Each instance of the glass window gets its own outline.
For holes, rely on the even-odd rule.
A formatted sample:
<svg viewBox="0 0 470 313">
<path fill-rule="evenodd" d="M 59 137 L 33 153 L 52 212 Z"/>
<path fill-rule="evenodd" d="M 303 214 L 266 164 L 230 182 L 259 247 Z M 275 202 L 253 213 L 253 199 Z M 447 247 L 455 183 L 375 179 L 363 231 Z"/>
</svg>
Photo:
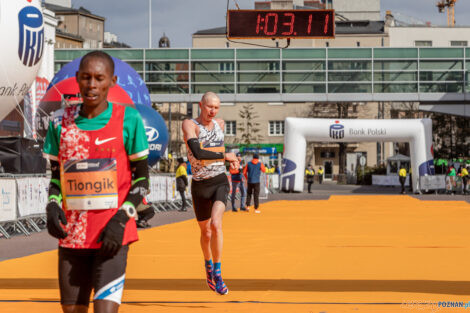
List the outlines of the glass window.
<svg viewBox="0 0 470 313">
<path fill-rule="evenodd" d="M 371 69 L 371 61 L 357 61 L 353 60 L 351 61 L 330 61 L 328 62 L 328 66 L 329 70 L 362 70 Z"/>
<path fill-rule="evenodd" d="M 400 58 L 417 58 L 418 56 L 418 49 L 414 48 L 374 48 L 374 57 L 377 58 L 385 58 L 383 59 L 389 58 L 393 59 Z"/>
<path fill-rule="evenodd" d="M 284 61 L 283 64 L 283 70 L 292 71 L 292 70 L 299 71 L 320 71 L 325 70 L 326 66 L 326 62 L 324 61 Z"/>
<path fill-rule="evenodd" d="M 411 61 L 405 60 L 407 61 L 375 61 L 374 64 L 374 70 L 415 70 L 418 68 L 417 63 L 417 61 Z"/>
<path fill-rule="evenodd" d="M 356 71 L 358 72 L 333 72 L 329 73 L 328 78 L 329 81 L 371 81 L 371 76 L 372 76 L 370 72 L 362 72 Z"/>
<path fill-rule="evenodd" d="M 381 83 L 377 84 L 378 83 L 374 84 L 374 91 L 377 93 L 414 93 L 418 91 L 417 83 L 400 84 L 390 83 Z"/>
<path fill-rule="evenodd" d="M 283 93 L 325 93 L 326 91 L 326 85 L 324 84 L 283 84 Z"/>
<path fill-rule="evenodd" d="M 457 72 L 437 72 L 435 71 L 431 72 L 421 71 L 420 74 L 420 81 L 463 81 L 464 79 L 464 73 L 459 71 Z"/>
<path fill-rule="evenodd" d="M 432 45 L 432 41 L 415 41 L 415 46 L 418 47 L 431 47 Z"/>
<path fill-rule="evenodd" d="M 118 58 L 125 61 L 126 60 L 142 60 L 143 58 L 143 49 L 105 49 L 103 51 L 114 57 Z"/>
<path fill-rule="evenodd" d="M 209 91 L 221 94 L 227 94 L 234 93 L 235 89 L 233 84 L 197 84 L 193 83 L 192 86 L 192 93 L 201 94 L 202 94 Z"/>
<path fill-rule="evenodd" d="M 161 94 L 187 94 L 189 90 L 189 88 L 188 84 L 155 84 L 147 83 L 147 87 L 148 87 L 150 93 Z"/>
<path fill-rule="evenodd" d="M 276 59 L 280 58 L 280 49 L 238 49 L 237 52 L 237 59 L 260 59 L 264 60 L 269 59 Z"/>
<path fill-rule="evenodd" d="M 238 86 L 238 93 L 260 93 L 258 94 L 265 93 L 280 93 L 280 84 L 251 84 L 253 83 L 247 84 L 239 83 Z"/>
<path fill-rule="evenodd" d="M 232 49 L 192 49 L 191 52 L 191 58 L 194 59 L 233 59 L 234 57 L 234 50 Z"/>
<path fill-rule="evenodd" d="M 451 46 L 466 46 L 464 47 L 468 46 L 468 41 L 451 41 Z"/>
<path fill-rule="evenodd" d="M 146 72 L 145 77 L 146 82 L 187 82 L 188 80 L 188 74 L 186 73 L 147 73 Z"/>
<path fill-rule="evenodd" d="M 269 62 L 258 61 L 254 62 L 238 62 L 238 70 L 243 71 L 268 71 L 279 70 L 280 66 L 279 67 L 279 62 L 275 61 L 276 62 Z"/>
<path fill-rule="evenodd" d="M 233 72 L 234 70 L 234 62 L 220 62 L 219 65 L 219 71 L 222 72 Z"/>
<path fill-rule="evenodd" d="M 202 62 L 198 61 L 194 61 L 191 65 L 193 71 L 203 71 L 222 72 L 226 72 L 233 71 L 234 69 L 234 62 L 226 62 L 212 61 Z"/>
<path fill-rule="evenodd" d="M 421 71 L 426 70 L 459 70 L 463 69 L 463 61 L 427 61 L 423 60 L 421 61 L 420 62 L 420 69 Z"/>
<path fill-rule="evenodd" d="M 420 49 L 419 53 L 421 58 L 432 58 L 436 59 L 443 58 L 447 59 L 452 58 L 462 58 L 464 55 L 464 49 L 460 48 L 454 48 L 456 47 L 452 48 L 432 48 Z"/>
<path fill-rule="evenodd" d="M 284 72 L 283 77 L 283 81 L 286 82 L 302 82 L 319 81 L 324 82 L 325 80 L 326 74 L 323 72 L 304 72 L 292 73 Z"/>
<path fill-rule="evenodd" d="M 372 56 L 372 49 L 368 48 L 359 48 L 361 49 L 355 48 L 331 48 L 329 49 L 328 50 L 328 58 L 333 59 L 338 59 L 367 58 L 371 58 Z"/>
<path fill-rule="evenodd" d="M 222 82 L 234 82 L 235 78 L 233 73 L 229 74 L 219 73 L 217 72 L 213 73 L 207 72 L 209 73 L 193 73 L 192 76 L 192 81 L 195 82 L 215 82 L 213 83 Z"/>
<path fill-rule="evenodd" d="M 326 50 L 324 49 L 302 49 L 290 48 L 282 51 L 283 60 L 284 59 L 313 59 L 317 58 L 318 59 L 324 59 L 326 56 Z"/>
<path fill-rule="evenodd" d="M 284 134 L 284 121 L 269 121 L 269 135 L 272 136 L 283 136 Z"/>
<path fill-rule="evenodd" d="M 236 121 L 225 121 L 225 135 L 228 136 L 235 136 L 236 134 Z"/>
<path fill-rule="evenodd" d="M 261 73 L 240 73 L 238 74 L 238 78 L 239 82 L 279 82 L 280 80 L 280 76 L 279 72 L 275 73 L 263 72 L 259 72 Z"/>
<path fill-rule="evenodd" d="M 150 49 L 146 50 L 146 59 L 188 59 L 189 57 L 189 49 Z"/>
<path fill-rule="evenodd" d="M 420 92 L 429 93 L 448 93 L 450 92 L 459 93 L 463 91 L 463 83 L 420 83 Z"/>
<path fill-rule="evenodd" d="M 189 65 L 187 62 L 146 62 L 146 71 L 188 71 Z"/>
<path fill-rule="evenodd" d="M 417 72 L 377 72 L 377 70 L 374 74 L 374 81 L 393 81 L 391 82 L 400 81 L 413 81 L 413 82 L 417 80 Z"/>
<path fill-rule="evenodd" d="M 328 86 L 329 93 L 371 93 L 372 89 L 371 85 L 370 83 L 366 84 L 355 84 L 333 83 L 329 83 Z"/>
</svg>

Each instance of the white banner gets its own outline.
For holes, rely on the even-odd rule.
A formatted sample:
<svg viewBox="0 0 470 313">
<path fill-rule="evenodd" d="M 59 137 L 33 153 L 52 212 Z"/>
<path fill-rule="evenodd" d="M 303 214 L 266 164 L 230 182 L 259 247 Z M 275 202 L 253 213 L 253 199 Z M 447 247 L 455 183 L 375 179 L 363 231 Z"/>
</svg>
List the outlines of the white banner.
<svg viewBox="0 0 470 313">
<path fill-rule="evenodd" d="M 45 214 L 45 208 L 47 204 L 47 192 L 49 179 L 41 177 L 32 177 L 28 178 L 20 178 L 16 179 L 17 184 L 18 204 L 18 209 L 19 217 L 24 217 L 29 215 L 38 214 Z"/>
<path fill-rule="evenodd" d="M 176 199 L 176 182 L 174 177 L 165 176 L 167 189 L 167 201 L 175 201 Z"/>
<path fill-rule="evenodd" d="M 0 190 L 1 194 L 0 201 L 0 222 L 11 221 L 16 219 L 16 183 L 14 179 L 2 179 L 0 182 Z"/>
<path fill-rule="evenodd" d="M 162 176 L 150 176 L 150 193 L 147 197 L 147 199 L 151 202 L 163 201 L 167 201 L 167 190 L 166 177 Z"/>
<path fill-rule="evenodd" d="M 430 175 L 426 176 L 421 176 L 420 179 L 420 185 L 422 190 L 429 190 L 446 189 L 446 176 L 444 175 L 438 175 L 432 176 L 434 175 Z"/>
<path fill-rule="evenodd" d="M 398 175 L 372 175 L 372 185 L 383 186 L 401 186 Z M 405 186 L 409 186 L 409 176 L 407 176 L 405 182 Z"/>
</svg>

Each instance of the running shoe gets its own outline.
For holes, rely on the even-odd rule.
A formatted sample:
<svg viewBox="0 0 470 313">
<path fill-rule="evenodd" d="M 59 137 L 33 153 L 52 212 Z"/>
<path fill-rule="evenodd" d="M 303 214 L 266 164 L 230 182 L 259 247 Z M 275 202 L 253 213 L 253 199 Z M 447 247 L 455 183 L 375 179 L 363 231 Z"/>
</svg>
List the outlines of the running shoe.
<svg viewBox="0 0 470 313">
<path fill-rule="evenodd" d="M 216 287 L 213 278 L 213 269 L 212 265 L 207 265 L 206 263 L 205 267 L 206 273 L 206 282 L 209 288 L 213 291 L 215 291 Z"/>
<path fill-rule="evenodd" d="M 254 213 L 261 213 L 261 211 L 257 209 L 256 210 L 255 208 Z"/>
<path fill-rule="evenodd" d="M 221 276 L 220 271 L 221 270 L 219 270 L 214 273 L 215 291 L 220 295 L 225 295 L 229 293 L 229 291 Z"/>
</svg>

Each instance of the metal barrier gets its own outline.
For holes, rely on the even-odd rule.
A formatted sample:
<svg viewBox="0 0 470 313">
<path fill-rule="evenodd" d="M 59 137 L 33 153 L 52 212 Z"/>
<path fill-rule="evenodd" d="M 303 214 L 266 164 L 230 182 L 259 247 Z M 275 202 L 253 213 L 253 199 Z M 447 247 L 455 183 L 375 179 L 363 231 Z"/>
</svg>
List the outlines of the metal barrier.
<svg viewBox="0 0 470 313">
<path fill-rule="evenodd" d="M 458 176 L 446 176 L 445 179 L 445 189 L 447 193 L 454 193 L 452 194 L 459 193 L 464 193 L 463 186 L 463 181 L 462 177 Z M 470 193 L 470 187 L 468 183 L 467 184 L 466 189 L 466 193 Z"/>
<path fill-rule="evenodd" d="M 29 235 L 34 232 L 39 232 L 46 228 L 46 214 L 45 209 L 47 204 L 48 192 L 48 187 L 50 178 L 45 175 L 22 175 L 0 174 L 0 190 L 1 194 L 0 203 L 0 237 L 9 238 L 13 235 L 18 234 Z M 176 189 L 176 182 L 174 174 L 159 174 L 157 175 L 150 175 L 150 194 L 146 197 L 149 204 L 158 212 L 173 210 L 178 210 L 181 206 L 181 199 Z M 188 203 L 192 205 L 190 185 L 186 192 Z"/>
<path fill-rule="evenodd" d="M 446 188 L 446 176 L 444 175 L 430 175 L 426 176 L 421 176 L 420 178 L 420 182 L 419 182 L 421 187 L 420 189 L 424 191 L 433 191 L 433 190 L 437 192 L 441 190 L 445 190 Z"/>
</svg>

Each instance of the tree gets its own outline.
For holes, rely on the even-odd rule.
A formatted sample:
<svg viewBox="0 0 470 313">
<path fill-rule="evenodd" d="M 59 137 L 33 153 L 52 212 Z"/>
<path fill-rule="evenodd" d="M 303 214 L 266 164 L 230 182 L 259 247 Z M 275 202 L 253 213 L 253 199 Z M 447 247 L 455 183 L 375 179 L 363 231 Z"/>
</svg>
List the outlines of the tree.
<svg viewBox="0 0 470 313">
<path fill-rule="evenodd" d="M 245 104 L 239 112 L 239 116 L 242 120 L 240 126 L 238 126 L 238 130 L 240 130 L 241 134 L 239 139 L 239 143 L 247 145 L 259 143 L 263 138 L 263 136 L 259 134 L 260 130 L 260 124 L 261 123 L 254 121 L 260 117 L 254 112 L 254 108 L 253 104 Z"/>
</svg>

